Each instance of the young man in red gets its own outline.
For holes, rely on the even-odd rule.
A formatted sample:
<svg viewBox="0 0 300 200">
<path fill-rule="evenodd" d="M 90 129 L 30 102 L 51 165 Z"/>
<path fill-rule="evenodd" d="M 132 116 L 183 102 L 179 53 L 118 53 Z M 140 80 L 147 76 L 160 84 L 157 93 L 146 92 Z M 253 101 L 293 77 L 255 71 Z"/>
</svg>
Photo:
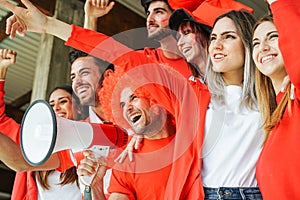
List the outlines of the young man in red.
<svg viewBox="0 0 300 200">
<path fill-rule="evenodd" d="M 160 103 L 156 101 L 156 97 L 161 94 L 158 90 L 151 88 L 152 84 L 140 87 L 136 85 L 135 78 L 139 79 L 136 75 L 128 74 L 124 76 L 124 72 L 117 71 L 105 79 L 102 89 L 100 93 L 103 100 L 102 104 L 106 114 L 111 118 L 114 112 L 119 114 L 113 117 L 125 127 L 130 127 L 136 134 L 143 135 L 144 139 L 142 145 L 135 152 L 135 159 L 133 163 L 129 161 L 122 164 L 118 163 L 113 166 L 111 182 L 108 190 L 110 194 L 109 199 L 165 199 L 166 186 L 172 166 L 172 159 L 174 139 L 176 128 L 174 116 L 169 113 Z M 103 183 L 102 180 L 105 169 L 106 162 L 100 161 L 100 168 L 98 172 L 98 176 L 94 181 L 92 187 L 93 198 L 98 199 L 105 199 L 102 187 Z M 97 164 L 90 159 L 94 155 L 89 151 L 85 151 L 86 158 L 81 161 L 81 165 L 77 168 L 80 175 L 89 175 L 95 172 L 94 168 Z M 160 180 L 154 184 L 151 180 L 155 181 Z M 115 104 L 111 102 L 112 96 Z"/>
<path fill-rule="evenodd" d="M 66 45 L 68 45 L 100 58 L 114 64 L 117 67 L 122 67 L 128 70 L 135 67 L 147 64 L 156 63 L 164 64 L 179 71 L 184 77 L 189 78 L 192 74 L 187 64 L 178 51 L 176 41 L 172 36 L 168 25 L 168 21 L 173 9 L 169 6 L 168 1 L 162 0 L 143 0 L 142 4 L 145 8 L 147 15 L 147 26 L 148 36 L 160 43 L 160 48 L 146 48 L 142 50 L 135 51 L 123 45 L 111 38 L 101 33 L 82 28 L 72 25 L 67 24 L 52 17 L 48 17 L 40 12 L 40 11 L 27 0 L 23 0 L 24 5 L 29 9 L 16 9 L 17 7 L 6 2 L 1 2 L 1 5 L 8 8 L 13 11 L 15 15 L 9 18 L 7 25 L 7 33 L 14 37 L 17 30 L 21 34 L 24 30 L 42 33 L 47 33 L 58 37 L 66 41 Z M 27 26 L 18 26 L 21 24 L 16 22 L 18 16 L 18 20 L 22 20 L 22 24 Z M 111 8 L 107 7 L 102 9 L 104 13 Z M 22 12 L 28 12 L 32 14 L 23 15 Z M 12 24 L 15 24 L 12 29 Z"/>
</svg>

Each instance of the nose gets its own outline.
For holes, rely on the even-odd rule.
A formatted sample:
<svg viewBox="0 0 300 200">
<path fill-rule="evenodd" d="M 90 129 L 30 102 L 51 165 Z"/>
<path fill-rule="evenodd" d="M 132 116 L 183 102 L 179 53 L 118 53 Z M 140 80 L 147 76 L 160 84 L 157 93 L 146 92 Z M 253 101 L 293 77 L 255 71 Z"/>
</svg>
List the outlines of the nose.
<svg viewBox="0 0 300 200">
<path fill-rule="evenodd" d="M 261 42 L 259 46 L 259 48 L 260 52 L 267 51 L 271 48 L 270 47 L 267 41 L 266 42 L 265 40 Z"/>
<path fill-rule="evenodd" d="M 211 42 L 210 46 L 214 49 L 222 49 L 223 48 L 223 44 L 221 38 L 216 38 L 215 40 Z"/>
<path fill-rule="evenodd" d="M 82 78 L 79 76 L 75 76 L 72 80 L 72 84 L 75 86 L 80 85 L 78 84 L 82 83 Z"/>
<path fill-rule="evenodd" d="M 133 107 L 131 103 L 128 103 L 127 106 L 127 112 L 130 113 L 133 109 Z"/>
<path fill-rule="evenodd" d="M 177 46 L 180 47 L 182 47 L 184 43 L 184 40 L 182 35 L 180 34 L 182 33 L 178 33 L 179 35 L 177 42 Z"/>
<path fill-rule="evenodd" d="M 57 103 L 55 103 L 53 107 L 53 109 L 55 113 L 60 110 L 60 105 Z"/>
<path fill-rule="evenodd" d="M 147 24 L 149 24 L 153 22 L 154 20 L 153 14 L 151 11 L 148 15 L 146 20 Z"/>
<path fill-rule="evenodd" d="M 133 108 L 131 104 L 127 102 L 127 104 L 126 102 L 123 108 L 123 116 L 126 118 L 133 110 Z"/>
</svg>

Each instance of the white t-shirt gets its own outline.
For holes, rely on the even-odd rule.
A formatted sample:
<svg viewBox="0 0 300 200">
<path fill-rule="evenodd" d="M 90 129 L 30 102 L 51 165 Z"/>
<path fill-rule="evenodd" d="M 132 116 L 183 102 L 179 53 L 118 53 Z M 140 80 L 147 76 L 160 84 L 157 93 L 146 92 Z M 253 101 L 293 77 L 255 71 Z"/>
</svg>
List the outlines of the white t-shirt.
<svg viewBox="0 0 300 200">
<path fill-rule="evenodd" d="M 77 187 L 76 182 L 72 183 L 73 184 L 60 185 L 60 175 L 61 173 L 56 171 L 52 171 L 54 172 L 50 174 L 48 178 L 48 182 L 50 186 L 50 190 L 44 190 L 41 186 L 37 179 L 36 180 L 37 185 L 38 189 L 38 200 L 57 200 L 61 199 L 66 200 L 81 200 L 82 196 L 79 188 Z"/>
<path fill-rule="evenodd" d="M 107 169 L 105 176 L 103 178 L 103 190 L 105 194 L 108 194 L 108 191 L 107 190 L 109 185 L 112 172 L 112 170 L 111 169 Z M 93 110 L 91 106 L 89 106 L 89 112 L 90 122 L 95 123 L 99 123 L 103 124 L 103 122 L 97 115 Z"/>
<path fill-rule="evenodd" d="M 257 111 L 250 110 L 244 107 L 240 107 L 242 88 L 238 86 L 227 86 L 225 98 L 226 100 L 226 105 L 221 105 L 212 100 L 207 111 L 206 117 L 204 145 L 203 152 L 203 166 L 201 174 L 203 183 L 203 186 L 215 188 L 222 187 L 257 187 L 257 182 L 255 176 L 255 168 L 257 160 L 262 149 L 264 139 L 264 135 L 261 126 L 261 114 Z"/>
</svg>

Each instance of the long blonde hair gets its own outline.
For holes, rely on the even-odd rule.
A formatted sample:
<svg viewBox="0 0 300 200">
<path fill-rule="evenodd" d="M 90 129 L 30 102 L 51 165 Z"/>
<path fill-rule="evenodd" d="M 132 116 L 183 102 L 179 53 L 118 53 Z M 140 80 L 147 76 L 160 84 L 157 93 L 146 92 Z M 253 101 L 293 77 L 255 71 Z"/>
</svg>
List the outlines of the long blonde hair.
<svg viewBox="0 0 300 200">
<path fill-rule="evenodd" d="M 247 11 L 242 10 L 238 11 L 233 10 L 222 15 L 217 18 L 214 24 L 215 25 L 217 21 L 221 19 L 226 17 L 231 19 L 234 23 L 237 30 L 237 33 L 240 37 L 243 43 L 245 50 L 244 72 L 243 83 L 243 89 L 242 96 L 241 105 L 245 105 L 248 109 L 255 109 L 257 105 L 257 101 L 255 89 L 255 65 L 251 55 L 252 49 L 251 40 L 252 42 L 252 35 L 251 31 L 256 20 L 252 14 Z M 225 102 L 225 88 L 226 84 L 223 78 L 222 73 L 216 72 L 212 69 L 212 64 L 209 60 L 206 73 L 207 73 L 206 79 L 208 87 L 211 93 L 213 98 L 224 104 Z"/>
<path fill-rule="evenodd" d="M 286 91 L 284 95 L 278 105 L 276 101 L 276 96 L 273 85 L 270 78 L 263 74 L 256 67 L 256 88 L 259 107 L 263 120 L 263 128 L 266 134 L 266 139 L 274 128 L 278 123 L 280 121 L 287 106 L 290 107 L 290 97 L 291 83 L 288 83 Z M 273 20 L 272 15 L 266 15 L 257 21 L 253 28 L 253 33 L 260 24 L 264 22 L 270 22 L 274 24 Z"/>
</svg>

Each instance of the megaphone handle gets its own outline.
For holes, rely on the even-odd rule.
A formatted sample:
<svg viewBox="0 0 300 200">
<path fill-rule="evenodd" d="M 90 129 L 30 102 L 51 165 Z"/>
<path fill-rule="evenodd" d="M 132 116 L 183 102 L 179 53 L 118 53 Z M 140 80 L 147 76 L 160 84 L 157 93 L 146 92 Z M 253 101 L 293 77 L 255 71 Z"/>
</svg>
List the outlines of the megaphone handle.
<svg viewBox="0 0 300 200">
<path fill-rule="evenodd" d="M 90 186 L 98 170 L 99 165 L 98 167 L 97 165 L 96 172 L 90 176 L 80 176 L 81 182 L 86 186 Z"/>
<path fill-rule="evenodd" d="M 95 145 L 90 148 L 90 150 L 92 150 L 94 152 L 95 156 L 99 158 L 99 157 L 104 156 L 108 156 L 109 151 L 110 147 L 109 146 Z M 89 176 L 81 176 L 80 178 L 83 184 L 86 185 L 90 186 L 98 170 L 99 166 L 96 167 L 96 171 L 93 175 Z"/>
<path fill-rule="evenodd" d="M 93 175 L 89 176 L 82 176 L 80 177 L 81 181 L 84 185 L 84 195 L 83 193 L 84 200 L 92 200 L 91 188 L 91 184 L 98 170 L 99 166 L 97 166 L 96 171 Z"/>
<path fill-rule="evenodd" d="M 91 187 L 86 185 L 84 189 L 84 200 L 92 200 L 91 189 Z"/>
</svg>

